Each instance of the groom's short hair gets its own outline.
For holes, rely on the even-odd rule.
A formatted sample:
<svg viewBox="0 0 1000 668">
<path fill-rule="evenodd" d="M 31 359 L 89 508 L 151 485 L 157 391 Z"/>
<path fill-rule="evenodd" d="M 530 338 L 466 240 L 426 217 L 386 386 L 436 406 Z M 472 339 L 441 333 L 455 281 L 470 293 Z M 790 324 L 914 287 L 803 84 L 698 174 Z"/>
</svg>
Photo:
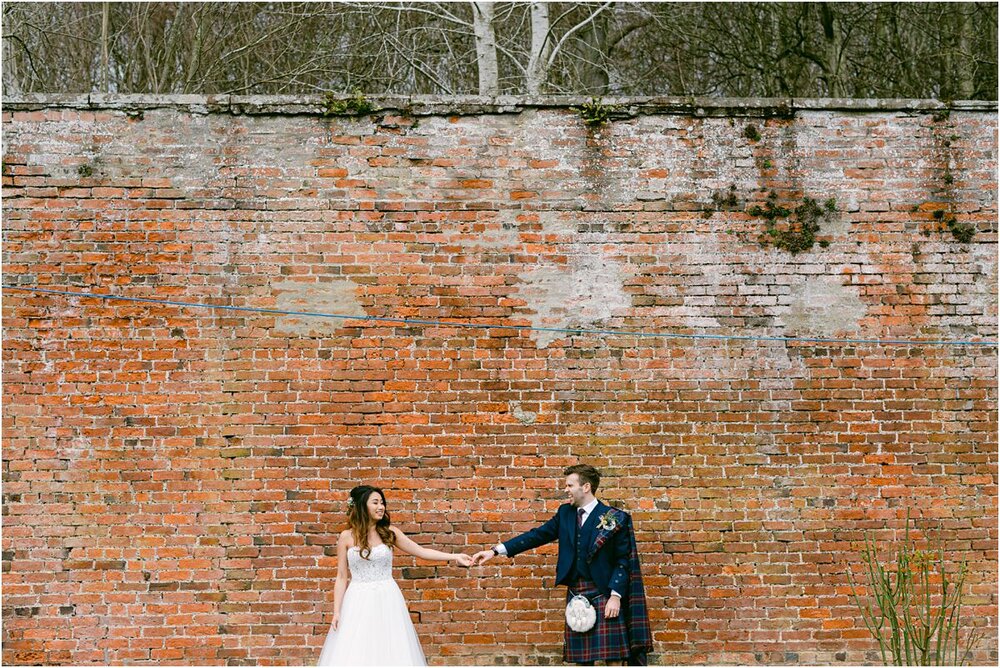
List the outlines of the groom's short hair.
<svg viewBox="0 0 1000 668">
<path fill-rule="evenodd" d="M 585 483 L 589 483 L 591 487 L 591 493 L 596 493 L 599 486 L 601 476 L 599 471 L 595 467 L 585 464 L 576 464 L 565 469 L 564 474 L 568 476 L 575 473 L 579 479 L 581 484 Z"/>
</svg>

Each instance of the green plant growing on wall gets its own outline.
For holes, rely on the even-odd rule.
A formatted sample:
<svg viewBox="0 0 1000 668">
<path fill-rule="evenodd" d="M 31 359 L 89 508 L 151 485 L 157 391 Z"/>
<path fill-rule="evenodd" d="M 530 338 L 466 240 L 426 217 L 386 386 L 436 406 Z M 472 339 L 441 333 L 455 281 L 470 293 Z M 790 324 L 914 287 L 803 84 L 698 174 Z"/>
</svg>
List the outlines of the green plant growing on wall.
<svg viewBox="0 0 1000 668">
<path fill-rule="evenodd" d="M 359 90 L 355 90 L 352 96 L 347 98 L 338 97 L 334 92 L 328 92 L 324 97 L 324 116 L 359 116 L 369 114 L 374 108 L 371 102 L 365 98 Z"/>
<path fill-rule="evenodd" d="M 617 105 L 604 105 L 599 98 L 595 97 L 588 102 L 583 103 L 580 107 L 576 107 L 572 108 L 583 120 L 585 124 L 592 127 L 604 125 L 609 121 L 613 113 L 618 111 Z"/>
<path fill-rule="evenodd" d="M 704 218 L 710 218 L 714 212 L 721 211 L 734 211 L 738 209 L 740 205 L 736 192 L 736 185 L 732 183 L 727 191 L 714 191 L 711 196 L 711 206 L 706 206 L 701 213 Z"/>
<path fill-rule="evenodd" d="M 862 614 L 865 625 L 878 643 L 884 665 L 964 665 L 983 632 L 974 628 L 967 633 L 964 645 L 960 642 L 960 634 L 963 630 L 961 612 L 967 567 L 964 559 L 955 574 L 947 573 L 943 547 L 939 545 L 937 551 L 916 549 L 910 538 L 910 519 L 908 513 L 903 543 L 898 547 L 894 570 L 880 562 L 874 539 L 866 532 L 862 558 L 867 579 L 865 601 L 856 593 L 857 586 L 849 567 L 847 572 L 852 598 Z"/>
<path fill-rule="evenodd" d="M 971 242 L 976 232 L 975 226 L 969 223 L 960 223 L 953 215 L 946 220 L 946 226 L 956 240 L 962 243 L 967 243 Z"/>
<path fill-rule="evenodd" d="M 93 173 L 93 168 L 88 164 L 82 164 L 77 168 L 77 172 L 80 176 L 85 178 L 90 177 Z"/>
<path fill-rule="evenodd" d="M 826 219 L 836 211 L 836 201 L 830 197 L 822 207 L 812 198 L 807 197 L 793 210 L 780 205 L 776 193 L 771 190 L 763 207 L 756 205 L 747 210 L 751 216 L 763 218 L 765 223 L 765 230 L 760 242 L 765 245 L 769 243 L 776 247 L 795 254 L 811 249 L 817 242 L 823 248 L 829 247 L 829 242 L 825 240 L 817 240 L 821 221 Z"/>
<path fill-rule="evenodd" d="M 950 108 L 946 108 L 934 112 L 932 115 L 932 120 L 936 123 L 940 123 L 949 120 L 951 111 Z"/>
<path fill-rule="evenodd" d="M 711 197 L 712 203 L 716 210 L 732 210 L 739 206 L 739 201 L 736 192 L 736 185 L 730 185 L 728 190 L 724 193 L 720 191 L 714 191 Z"/>
<path fill-rule="evenodd" d="M 756 126 L 752 124 L 748 124 L 745 128 L 743 134 L 745 138 L 752 142 L 756 142 L 760 140 L 761 136 Z"/>
<path fill-rule="evenodd" d="M 936 209 L 931 213 L 934 220 L 944 224 L 945 230 L 946 228 L 959 243 L 970 243 L 976 235 L 976 229 L 974 225 L 970 223 L 959 222 L 950 207 L 947 209 Z M 925 230 L 924 236 L 929 236 L 929 230 Z"/>
</svg>

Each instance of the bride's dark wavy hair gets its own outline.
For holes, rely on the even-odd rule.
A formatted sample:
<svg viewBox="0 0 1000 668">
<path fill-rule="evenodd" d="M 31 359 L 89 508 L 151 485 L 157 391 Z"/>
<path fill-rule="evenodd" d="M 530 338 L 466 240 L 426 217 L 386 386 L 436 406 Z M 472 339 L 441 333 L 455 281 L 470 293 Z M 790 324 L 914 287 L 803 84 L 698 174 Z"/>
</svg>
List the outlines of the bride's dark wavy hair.
<svg viewBox="0 0 1000 668">
<path fill-rule="evenodd" d="M 371 548 L 368 539 L 371 527 L 374 525 L 376 532 L 384 543 L 391 548 L 395 545 L 395 536 L 390 529 L 390 517 L 387 506 L 385 495 L 381 489 L 370 485 L 360 485 L 353 488 L 350 493 L 350 500 L 348 504 L 348 527 L 352 533 L 355 545 L 359 550 L 361 556 L 366 559 L 370 558 Z M 367 510 L 367 503 L 371 495 L 375 493 L 379 494 L 387 508 L 382 518 L 375 522 Z"/>
</svg>

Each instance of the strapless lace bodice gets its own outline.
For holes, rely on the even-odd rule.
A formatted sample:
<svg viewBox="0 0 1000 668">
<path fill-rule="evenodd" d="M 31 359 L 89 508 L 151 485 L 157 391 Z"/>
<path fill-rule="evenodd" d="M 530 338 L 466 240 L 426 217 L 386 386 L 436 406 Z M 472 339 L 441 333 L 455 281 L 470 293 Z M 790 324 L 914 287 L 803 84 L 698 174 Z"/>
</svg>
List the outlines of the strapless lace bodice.
<svg viewBox="0 0 1000 668">
<path fill-rule="evenodd" d="M 348 561 L 352 582 L 374 582 L 388 580 L 392 580 L 392 549 L 384 544 L 379 544 L 372 549 L 368 559 L 362 558 L 359 548 L 351 547 L 348 551 Z"/>
</svg>

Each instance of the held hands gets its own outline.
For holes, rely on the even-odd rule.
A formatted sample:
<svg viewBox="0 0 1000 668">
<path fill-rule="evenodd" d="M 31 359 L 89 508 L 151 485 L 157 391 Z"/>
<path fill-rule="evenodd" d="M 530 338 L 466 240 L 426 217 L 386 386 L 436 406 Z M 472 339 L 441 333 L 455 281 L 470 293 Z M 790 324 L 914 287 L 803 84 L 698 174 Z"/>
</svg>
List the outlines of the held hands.
<svg viewBox="0 0 1000 668">
<path fill-rule="evenodd" d="M 490 549 L 478 552 L 472 556 L 472 566 L 480 566 L 491 560 L 495 555 L 494 550 Z"/>
<path fill-rule="evenodd" d="M 460 565 L 467 568 L 474 565 L 474 559 L 473 557 L 463 553 L 460 553 L 453 555 L 453 557 L 455 562 Z"/>
</svg>

